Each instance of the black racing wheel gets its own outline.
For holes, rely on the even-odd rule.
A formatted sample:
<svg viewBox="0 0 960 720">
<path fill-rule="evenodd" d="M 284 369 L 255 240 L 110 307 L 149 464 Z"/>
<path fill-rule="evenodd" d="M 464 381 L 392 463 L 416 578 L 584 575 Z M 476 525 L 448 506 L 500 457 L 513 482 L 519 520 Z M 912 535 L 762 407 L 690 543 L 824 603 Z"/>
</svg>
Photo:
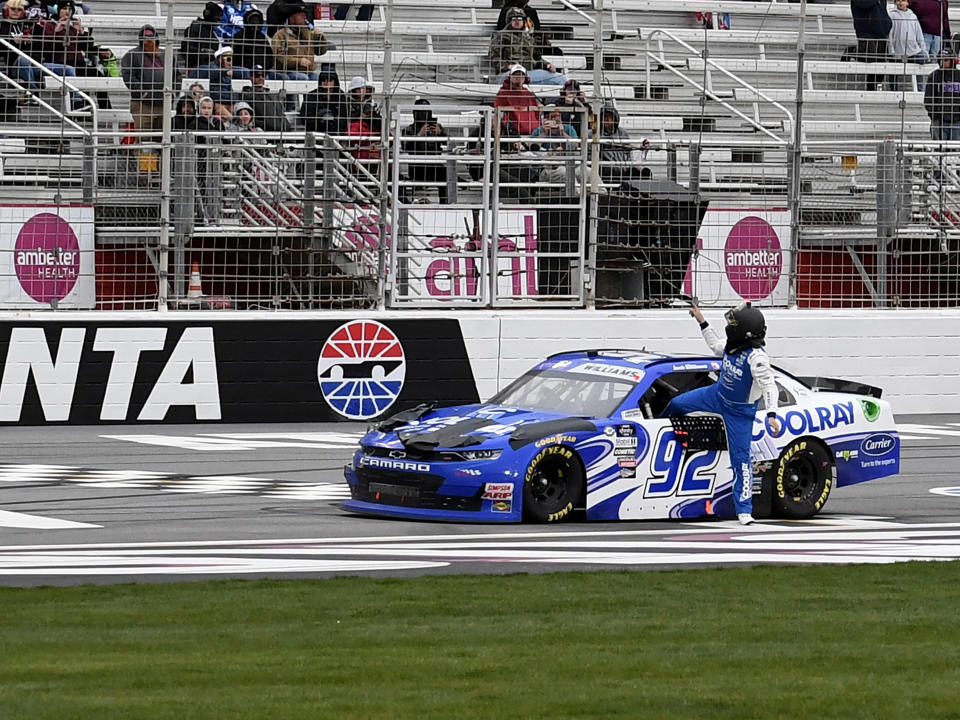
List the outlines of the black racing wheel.
<svg viewBox="0 0 960 720">
<path fill-rule="evenodd" d="M 834 483 L 834 465 L 828 450 L 819 442 L 809 439 L 799 439 L 786 446 L 773 468 L 773 506 L 774 514 L 782 517 L 798 519 L 809 518 L 817 514 L 826 502 Z"/>
<path fill-rule="evenodd" d="M 537 522 L 556 522 L 568 516 L 580 499 L 584 488 L 585 474 L 579 458 L 573 450 L 563 445 L 551 445 L 539 451 L 530 462 L 525 474 L 523 490 L 523 514 L 525 519 Z"/>
</svg>

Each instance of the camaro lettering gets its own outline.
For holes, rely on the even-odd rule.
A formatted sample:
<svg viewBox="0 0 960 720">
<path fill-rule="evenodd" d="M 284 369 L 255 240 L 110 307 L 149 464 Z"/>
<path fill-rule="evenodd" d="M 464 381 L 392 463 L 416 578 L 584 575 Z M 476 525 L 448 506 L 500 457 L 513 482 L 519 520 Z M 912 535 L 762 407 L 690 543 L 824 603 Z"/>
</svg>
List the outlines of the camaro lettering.
<svg viewBox="0 0 960 720">
<path fill-rule="evenodd" d="M 801 435 L 821 432 L 854 423 L 854 401 L 819 407 L 791 410 L 783 414 L 776 413 L 782 429 L 777 437 L 785 433 L 793 435 Z M 754 423 L 760 426 L 752 439 L 757 440 L 763 437 L 766 431 L 764 422 L 762 418 L 757 418 Z"/>
<path fill-rule="evenodd" d="M 430 464 L 401 460 L 396 460 L 367 456 L 363 456 L 360 460 L 360 467 L 371 467 L 396 470 L 416 472 L 430 472 Z"/>
</svg>

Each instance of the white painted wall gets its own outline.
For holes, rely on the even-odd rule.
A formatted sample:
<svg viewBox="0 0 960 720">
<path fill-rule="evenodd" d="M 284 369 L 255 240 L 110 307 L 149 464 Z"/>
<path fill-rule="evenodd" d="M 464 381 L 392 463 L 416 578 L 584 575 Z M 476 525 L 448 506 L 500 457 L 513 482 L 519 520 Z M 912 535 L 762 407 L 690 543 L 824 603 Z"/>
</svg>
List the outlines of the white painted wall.
<svg viewBox="0 0 960 720">
<path fill-rule="evenodd" d="M 764 310 L 768 327 L 767 347 L 773 362 L 798 375 L 819 375 L 857 380 L 881 387 L 896 413 L 960 412 L 960 310 Z M 599 348 L 643 348 L 665 352 L 698 353 L 708 352 L 695 322 L 684 309 L 645 311 L 514 311 L 461 318 L 480 395 L 484 400 L 546 355 L 570 349 Z M 722 309 L 703 308 L 706 316 L 719 330 L 723 327 Z"/>
<path fill-rule="evenodd" d="M 764 309 L 768 326 L 767 348 L 774 362 L 797 375 L 820 375 L 861 381 L 881 387 L 896 413 L 960 413 L 960 308 L 945 310 L 791 310 Z M 342 312 L 171 312 L 163 314 L 111 312 L 36 313 L 32 312 L 0 313 L 0 322 L 47 321 L 92 321 L 105 324 L 133 319 L 147 326 L 154 321 L 223 322 L 257 319 L 311 320 L 321 318 L 376 318 L 457 317 L 460 321 L 481 399 L 487 399 L 546 355 L 571 349 L 604 348 L 647 348 L 656 351 L 701 354 L 707 351 L 696 323 L 684 309 L 639 311 L 533 310 L 482 311 L 478 310 L 394 311 L 380 313 Z M 721 330 L 725 308 L 704 308 L 705 315 Z"/>
</svg>

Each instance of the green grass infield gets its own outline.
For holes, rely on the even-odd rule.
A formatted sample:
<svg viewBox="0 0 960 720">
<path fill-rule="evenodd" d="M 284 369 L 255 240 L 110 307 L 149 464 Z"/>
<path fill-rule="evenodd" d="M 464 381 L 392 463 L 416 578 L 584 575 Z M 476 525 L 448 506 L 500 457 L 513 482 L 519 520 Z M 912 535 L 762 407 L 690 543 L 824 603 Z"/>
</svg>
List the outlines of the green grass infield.
<svg viewBox="0 0 960 720">
<path fill-rule="evenodd" d="M 439 576 L 411 579 L 344 578 L 323 580 L 197 582 L 0 590 L 0 718 L 6 720 L 58 718 L 278 718 L 400 718 L 404 719 L 527 718 L 902 718 L 960 718 L 960 562 L 866 566 L 764 567 L 652 572 L 618 572 L 485 576 Z"/>
</svg>

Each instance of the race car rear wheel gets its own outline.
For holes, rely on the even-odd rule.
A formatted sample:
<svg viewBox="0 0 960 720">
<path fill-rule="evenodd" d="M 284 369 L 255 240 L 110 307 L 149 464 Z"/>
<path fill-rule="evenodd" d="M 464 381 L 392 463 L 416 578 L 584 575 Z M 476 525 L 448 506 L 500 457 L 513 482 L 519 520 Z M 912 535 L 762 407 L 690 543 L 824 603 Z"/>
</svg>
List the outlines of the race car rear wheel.
<svg viewBox="0 0 960 720">
<path fill-rule="evenodd" d="M 773 504 L 774 514 L 783 517 L 799 519 L 813 517 L 827 501 L 834 482 L 833 462 L 828 451 L 819 441 L 808 439 L 799 439 L 785 447 L 773 469 L 774 477 Z"/>
<path fill-rule="evenodd" d="M 581 497 L 583 491 L 585 474 L 579 459 L 571 448 L 561 445 L 553 445 L 540 450 L 531 461 L 526 471 L 523 489 L 523 514 L 525 519 L 537 522 L 555 522 L 563 519 L 571 513 Z"/>
</svg>

